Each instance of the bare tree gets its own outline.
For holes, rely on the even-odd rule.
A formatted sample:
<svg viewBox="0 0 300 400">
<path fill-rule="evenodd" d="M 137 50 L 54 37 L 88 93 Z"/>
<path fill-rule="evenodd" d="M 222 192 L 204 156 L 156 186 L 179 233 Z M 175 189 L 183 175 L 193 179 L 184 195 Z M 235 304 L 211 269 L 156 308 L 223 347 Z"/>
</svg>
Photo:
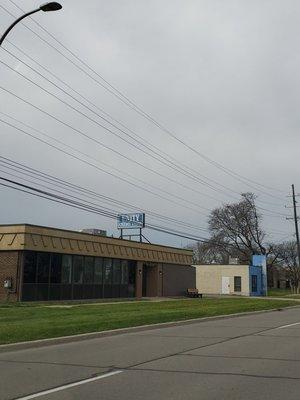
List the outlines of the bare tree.
<svg viewBox="0 0 300 400">
<path fill-rule="evenodd" d="M 188 248 L 194 250 L 194 257 L 193 262 L 196 264 L 227 264 L 229 257 L 228 253 L 223 251 L 220 247 L 216 246 L 210 240 L 206 242 L 197 242 Z"/>
<path fill-rule="evenodd" d="M 277 259 L 276 261 L 280 266 L 286 270 L 288 279 L 290 280 L 292 292 L 299 294 L 300 292 L 300 268 L 298 264 L 297 251 L 297 246 L 295 241 L 286 241 L 273 247 L 277 255 Z"/>
<path fill-rule="evenodd" d="M 262 217 L 257 210 L 255 203 L 256 196 L 252 193 L 242 193 L 240 202 L 227 204 L 219 208 L 214 209 L 211 213 L 208 220 L 211 237 L 210 241 L 227 253 L 233 255 L 237 255 L 245 261 L 250 261 L 252 254 L 266 254 L 266 249 L 263 244 L 265 237 L 265 233 L 261 227 Z"/>
<path fill-rule="evenodd" d="M 194 262 L 200 264 L 208 264 L 212 263 L 227 264 L 229 260 L 229 257 L 238 258 L 241 263 L 250 263 L 253 254 L 266 254 L 269 268 L 278 260 L 278 245 L 265 242 L 266 235 L 262 227 L 262 216 L 257 210 L 255 202 L 256 196 L 252 193 L 243 193 L 239 202 L 227 204 L 211 211 L 208 221 L 210 237 L 206 242 L 199 242 L 189 248 L 194 249 Z"/>
</svg>

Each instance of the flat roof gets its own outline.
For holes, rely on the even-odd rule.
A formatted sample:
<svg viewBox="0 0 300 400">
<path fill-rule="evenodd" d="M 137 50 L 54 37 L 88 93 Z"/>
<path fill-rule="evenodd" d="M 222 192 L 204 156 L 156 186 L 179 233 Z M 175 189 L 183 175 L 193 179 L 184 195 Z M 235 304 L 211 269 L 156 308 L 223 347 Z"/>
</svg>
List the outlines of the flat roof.
<svg viewBox="0 0 300 400">
<path fill-rule="evenodd" d="M 191 265 L 193 252 L 190 250 L 156 244 L 142 243 L 125 239 L 115 238 L 76 231 L 44 226 L 28 224 L 12 224 L 0 225 L 0 251 L 15 250 L 29 250 L 70 254 L 90 255 L 114 258 L 120 258 L 138 260 L 142 260 L 148 262 L 162 262 L 162 263 Z"/>
</svg>

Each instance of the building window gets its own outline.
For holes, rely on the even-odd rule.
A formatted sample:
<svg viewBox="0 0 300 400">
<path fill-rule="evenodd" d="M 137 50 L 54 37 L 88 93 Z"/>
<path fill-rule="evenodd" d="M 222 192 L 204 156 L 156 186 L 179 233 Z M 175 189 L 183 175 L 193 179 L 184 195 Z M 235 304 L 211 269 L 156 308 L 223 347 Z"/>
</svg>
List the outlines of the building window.
<svg viewBox="0 0 300 400">
<path fill-rule="evenodd" d="M 234 292 L 241 292 L 241 277 L 239 276 L 235 276 L 234 279 Z"/>
<path fill-rule="evenodd" d="M 122 260 L 121 263 L 121 284 L 124 285 L 128 285 L 128 262 L 126 260 Z"/>
<path fill-rule="evenodd" d="M 92 257 L 85 257 L 84 277 L 84 283 L 88 284 L 92 284 L 94 280 L 94 258 Z"/>
<path fill-rule="evenodd" d="M 135 293 L 135 278 L 136 262 L 124 260 L 98 257 L 76 255 L 76 256 L 53 253 L 24 251 L 22 301 L 34 301 L 84 299 L 96 298 L 125 297 L 134 297 Z"/>
<path fill-rule="evenodd" d="M 61 265 L 62 259 L 61 255 L 57 254 L 52 254 L 51 260 L 50 275 L 50 283 L 55 284 L 60 284 L 62 279 L 62 269 Z"/>
<path fill-rule="evenodd" d="M 73 283 L 78 284 L 82 284 L 83 282 L 83 277 L 84 267 L 83 260 L 84 262 L 83 256 L 74 256 L 73 263 Z"/>
<path fill-rule="evenodd" d="M 117 259 L 116 258 L 113 262 L 113 284 L 115 285 L 119 285 L 121 280 L 121 261 Z"/>
<path fill-rule="evenodd" d="M 94 280 L 95 284 L 101 284 L 103 280 L 103 260 L 104 259 L 96 257 L 98 258 L 95 258 L 94 275 Z"/>
<path fill-rule="evenodd" d="M 112 260 L 110 259 L 105 259 L 104 262 L 104 283 L 107 284 L 111 284 L 112 282 Z"/>
<path fill-rule="evenodd" d="M 257 292 L 257 275 L 253 275 L 252 274 L 251 279 L 252 292 Z"/>
<path fill-rule="evenodd" d="M 37 256 L 37 283 L 47 283 L 49 282 L 50 262 L 50 254 L 48 253 L 38 253 Z"/>
<path fill-rule="evenodd" d="M 36 281 L 36 266 L 35 253 L 31 252 L 26 252 L 25 254 L 24 265 L 24 269 L 23 282 L 26 283 L 35 283 Z"/>
<path fill-rule="evenodd" d="M 62 269 L 61 276 L 62 274 L 61 282 L 64 284 L 71 284 L 72 268 L 72 256 L 68 255 L 63 255 L 62 258 Z"/>
</svg>

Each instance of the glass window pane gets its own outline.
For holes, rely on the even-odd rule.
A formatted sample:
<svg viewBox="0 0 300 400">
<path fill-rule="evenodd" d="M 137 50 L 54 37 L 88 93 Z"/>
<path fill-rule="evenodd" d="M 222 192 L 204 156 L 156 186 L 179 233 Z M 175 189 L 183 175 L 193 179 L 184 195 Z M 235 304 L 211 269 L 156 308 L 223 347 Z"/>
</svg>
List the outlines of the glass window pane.
<svg viewBox="0 0 300 400">
<path fill-rule="evenodd" d="M 50 282 L 53 283 L 61 283 L 62 265 L 61 267 L 62 258 L 60 254 L 52 254 L 51 260 L 50 277 Z"/>
<path fill-rule="evenodd" d="M 111 284 L 112 282 L 112 260 L 110 259 L 104 259 L 104 283 L 107 284 Z"/>
<path fill-rule="evenodd" d="M 61 285 L 59 284 L 54 284 L 49 286 L 49 300 L 60 300 Z"/>
<path fill-rule="evenodd" d="M 79 284 L 83 283 L 83 260 L 84 262 L 83 256 L 74 256 L 73 263 L 73 282 L 77 284 Z"/>
<path fill-rule="evenodd" d="M 98 258 L 95 258 L 95 265 L 94 278 L 94 282 L 98 284 L 101 283 L 102 283 L 103 275 L 102 268 L 103 260 L 104 259 L 96 257 Z"/>
<path fill-rule="evenodd" d="M 71 283 L 72 265 L 72 256 L 68 255 L 63 255 L 62 258 L 62 273 L 61 282 L 65 284 L 69 284 Z"/>
<path fill-rule="evenodd" d="M 136 262 L 134 261 L 129 261 L 128 264 L 129 277 L 128 278 L 129 284 L 135 285 L 135 280 L 136 266 Z"/>
<path fill-rule="evenodd" d="M 72 299 L 72 285 L 70 284 L 64 284 L 62 285 L 61 286 L 61 300 L 67 300 Z"/>
<path fill-rule="evenodd" d="M 120 284 L 121 278 L 121 261 L 117 259 L 113 260 L 113 284 L 117 285 Z"/>
<path fill-rule="evenodd" d="M 40 283 L 48 283 L 49 279 L 50 263 L 50 254 L 48 253 L 37 253 L 37 282 Z"/>
<path fill-rule="evenodd" d="M 126 285 L 128 284 L 128 264 L 127 260 L 122 260 L 121 263 L 121 284 Z"/>
<path fill-rule="evenodd" d="M 241 292 L 241 277 L 239 276 L 235 276 L 234 279 L 234 291 L 237 292 Z"/>
<path fill-rule="evenodd" d="M 23 285 L 22 294 L 22 301 L 35 301 L 36 299 L 36 289 L 37 285 L 35 284 L 25 284 Z"/>
<path fill-rule="evenodd" d="M 136 266 L 136 262 L 134 261 L 128 261 L 128 297 L 134 297 L 135 295 L 135 282 Z"/>
<path fill-rule="evenodd" d="M 94 258 L 92 257 L 85 257 L 85 261 L 84 276 L 84 282 L 87 283 L 93 283 L 94 279 Z"/>
<path fill-rule="evenodd" d="M 257 292 L 257 275 L 252 275 L 252 292 Z"/>
<path fill-rule="evenodd" d="M 33 252 L 27 252 L 25 253 L 24 262 L 24 269 L 23 282 L 26 283 L 35 283 L 36 281 L 36 266 L 35 253 Z"/>
<path fill-rule="evenodd" d="M 40 284 L 36 285 L 36 287 L 37 292 L 36 293 L 36 300 L 39 301 L 47 301 L 48 299 L 48 293 L 49 285 L 47 284 Z"/>
</svg>

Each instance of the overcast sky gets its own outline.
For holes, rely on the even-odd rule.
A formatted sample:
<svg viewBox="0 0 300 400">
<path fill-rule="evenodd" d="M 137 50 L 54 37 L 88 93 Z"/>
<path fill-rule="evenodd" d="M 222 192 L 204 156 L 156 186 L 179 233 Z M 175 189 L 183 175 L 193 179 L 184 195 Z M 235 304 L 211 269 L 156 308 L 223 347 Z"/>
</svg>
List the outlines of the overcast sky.
<svg viewBox="0 0 300 400">
<path fill-rule="evenodd" d="M 0 111 L 34 127 L 38 132 L 25 128 L 30 133 L 62 149 L 68 149 L 52 139 L 59 140 L 74 150 L 67 150 L 97 167 L 92 167 L 0 122 L 1 155 L 110 197 L 136 206 L 136 211 L 147 210 L 206 229 L 209 210 L 239 198 L 238 193 L 252 191 L 258 195 L 258 205 L 264 209 L 264 226 L 272 240 L 292 238 L 293 225 L 282 216 L 291 212 L 283 207 L 289 203 L 290 186 L 293 182 L 300 192 L 299 173 L 300 119 L 299 111 L 300 55 L 300 2 L 295 0 L 180 0 L 98 1 L 64 0 L 62 12 L 38 13 L 33 18 L 105 79 L 166 128 L 169 134 L 134 111 L 104 88 L 107 84 L 78 61 L 29 18 L 24 23 L 90 74 L 93 79 L 20 24 L 10 33 L 3 47 L 39 71 L 89 107 L 91 111 L 76 102 L 1 48 L 0 59 L 13 68 L 0 64 L 0 85 L 70 125 L 77 131 L 66 126 L 0 89 Z M 107 218 L 57 204 L 0 186 L 0 223 L 29 223 L 73 229 L 91 227 L 107 229 L 110 234 L 117 235 L 116 222 Z M 114 132 L 127 140 L 132 140 L 100 118 L 100 108 L 124 125 L 117 125 L 127 133 L 139 135 L 139 142 L 156 146 L 154 159 L 117 137 Z M 10 0 L 0 0 L 0 30 L 4 31 L 13 19 L 1 6 L 17 17 L 22 13 Z M 207 232 L 146 216 L 148 223 L 183 231 L 192 235 L 207 237 Z M 179 246 L 187 244 L 188 240 L 146 230 L 144 235 L 152 241 Z M 20 48 L 99 108 L 92 106 L 19 52 L 12 44 Z M 172 157 L 172 163 L 191 169 L 183 174 L 159 162 L 161 151 Z M 75 111 L 16 73 L 23 74 L 76 108 L 86 116 Z M 41 4 L 35 0 L 13 0 L 16 4 L 27 11 Z M 205 156 L 255 183 L 225 172 L 199 155 Z M 97 200 L 99 204 L 122 212 L 133 211 Z M 19 175 L 0 166 L 0 175 L 14 179 L 8 172 Z M 22 126 L 0 113 L 0 119 Z M 193 151 L 172 137 L 170 133 L 186 143 Z M 91 137 L 83 137 L 78 131 Z M 51 136 L 45 139 L 41 133 Z M 105 130 L 99 123 L 112 131 Z M 101 143 L 115 151 L 103 147 Z"/>
</svg>

